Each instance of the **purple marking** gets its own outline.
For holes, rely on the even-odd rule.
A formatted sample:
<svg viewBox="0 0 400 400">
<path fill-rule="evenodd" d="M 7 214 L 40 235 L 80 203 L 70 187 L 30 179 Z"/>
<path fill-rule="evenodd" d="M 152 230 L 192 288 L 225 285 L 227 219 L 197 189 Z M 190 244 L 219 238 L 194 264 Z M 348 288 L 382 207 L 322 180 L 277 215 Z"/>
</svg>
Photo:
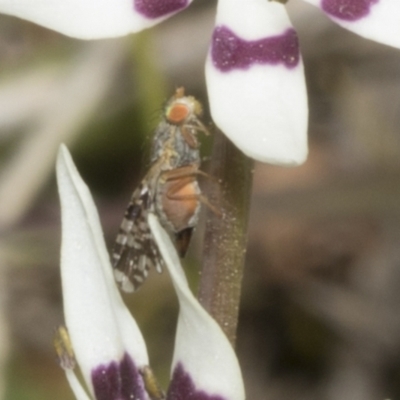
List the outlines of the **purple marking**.
<svg viewBox="0 0 400 400">
<path fill-rule="evenodd" d="M 137 12 L 150 19 L 154 19 L 165 16 L 169 14 L 177 12 L 187 7 L 189 3 L 189 0 L 134 0 L 134 8 Z"/>
<path fill-rule="evenodd" d="M 288 68 L 294 68 L 298 64 L 300 57 L 299 44 L 297 34 L 293 29 L 289 29 L 281 35 L 274 36 L 252 41 L 247 41 L 238 37 L 235 33 L 225 26 L 219 26 L 214 29 L 212 39 L 211 56 L 215 67 L 224 73 L 234 69 L 240 69 L 247 70 L 254 64 L 270 64 L 274 65 L 282 63 Z"/>
<path fill-rule="evenodd" d="M 101 365 L 93 370 L 92 371 L 92 379 L 96 400 L 144 400 L 145 396 L 143 380 L 138 370 L 130 356 L 126 352 L 122 359 L 119 363 L 115 362 L 105 365 Z"/>
<path fill-rule="evenodd" d="M 373 5 L 379 2 L 379 0 L 322 0 L 321 4 L 321 8 L 328 14 L 339 19 L 347 21 L 356 21 L 365 17 L 369 14 Z"/>
<path fill-rule="evenodd" d="M 167 396 L 167 400 L 226 400 L 222 397 L 217 395 L 211 395 L 201 390 L 197 390 L 192 379 L 188 373 L 184 369 L 181 363 L 178 363 L 175 368 L 173 374 L 172 379 L 168 391 Z"/>
</svg>

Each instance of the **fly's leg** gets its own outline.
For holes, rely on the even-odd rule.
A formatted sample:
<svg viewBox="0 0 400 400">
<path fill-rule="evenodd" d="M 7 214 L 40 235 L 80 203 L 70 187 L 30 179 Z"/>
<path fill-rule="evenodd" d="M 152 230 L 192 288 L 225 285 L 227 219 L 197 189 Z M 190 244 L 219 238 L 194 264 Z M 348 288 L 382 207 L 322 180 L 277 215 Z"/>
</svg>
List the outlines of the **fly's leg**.
<svg viewBox="0 0 400 400">
<path fill-rule="evenodd" d="M 222 217 L 222 212 L 215 207 L 215 206 L 210 203 L 207 197 L 201 194 L 190 194 L 182 195 L 174 194 L 174 192 L 178 191 L 182 188 L 187 184 L 191 182 L 190 180 L 183 182 L 179 182 L 168 190 L 166 194 L 169 199 L 172 200 L 184 201 L 185 200 L 197 200 L 209 208 L 213 213 L 219 217 Z"/>
<path fill-rule="evenodd" d="M 166 182 L 177 181 L 170 187 L 166 193 L 167 198 L 171 200 L 183 201 L 186 200 L 196 200 L 200 202 L 206 206 L 216 215 L 220 217 L 222 216 L 221 211 L 211 204 L 206 196 L 197 193 L 195 194 L 178 194 L 179 191 L 187 185 L 195 181 L 195 176 L 198 175 L 205 176 L 209 178 L 214 178 L 209 175 L 197 169 L 197 166 L 187 166 L 175 170 L 169 171 L 165 174 L 165 178 Z"/>
<path fill-rule="evenodd" d="M 200 146 L 197 140 L 197 138 L 189 131 L 193 128 L 184 126 L 181 129 L 182 136 L 183 136 L 187 144 L 193 149 L 198 149 Z"/>
<path fill-rule="evenodd" d="M 182 178 L 191 176 L 192 177 L 198 176 L 202 176 L 215 182 L 215 183 L 219 183 L 217 179 L 203 171 L 199 170 L 197 165 L 189 165 L 187 166 L 181 167 L 176 169 L 167 171 L 164 173 L 165 181 L 178 180 Z"/>
<path fill-rule="evenodd" d="M 187 143 L 191 148 L 195 149 L 199 148 L 199 144 L 196 137 L 193 135 L 192 131 L 199 132 L 203 132 L 206 136 L 210 135 L 210 132 L 200 120 L 195 120 L 182 126 L 181 131 L 182 135 Z"/>
</svg>

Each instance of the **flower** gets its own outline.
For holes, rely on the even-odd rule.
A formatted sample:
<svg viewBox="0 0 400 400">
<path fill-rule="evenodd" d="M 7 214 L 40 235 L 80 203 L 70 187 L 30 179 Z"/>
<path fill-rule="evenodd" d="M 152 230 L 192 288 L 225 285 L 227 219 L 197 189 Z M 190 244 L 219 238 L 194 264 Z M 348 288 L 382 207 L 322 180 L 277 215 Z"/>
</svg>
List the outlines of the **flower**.
<svg viewBox="0 0 400 400">
<path fill-rule="evenodd" d="M 302 62 L 297 35 L 290 22 L 282 0 L 219 0 L 215 25 L 206 64 L 206 74 L 211 113 L 216 125 L 248 156 L 261 161 L 285 165 L 299 165 L 307 158 L 307 131 L 308 109 Z M 31 0 L 0 0 L 0 11 L 30 20 L 71 36 L 88 39 L 120 36 L 152 26 L 189 6 L 191 0 L 44 0 L 38 2 Z M 304 0 L 318 7 L 336 23 L 364 37 L 396 47 L 400 47 L 400 0 Z"/>
<path fill-rule="evenodd" d="M 130 399 L 145 400 L 149 398 L 145 388 L 146 381 L 144 372 L 149 364 L 145 343 L 135 321 L 124 304 L 115 284 L 97 212 L 88 188 L 79 175 L 65 146 L 61 146 L 57 162 L 57 177 L 62 209 L 62 233 L 61 266 L 65 319 L 73 349 L 92 399 L 101 400 L 126 400 Z M 244 391 L 239 365 L 231 345 L 218 325 L 199 304 L 189 289 L 174 246 L 154 215 L 150 215 L 149 224 L 168 268 L 177 294 L 180 306 L 170 385 L 167 395 L 168 400 L 211 399 L 244 400 Z M 67 377 L 78 400 L 89 399 L 71 369 L 66 369 Z"/>
</svg>

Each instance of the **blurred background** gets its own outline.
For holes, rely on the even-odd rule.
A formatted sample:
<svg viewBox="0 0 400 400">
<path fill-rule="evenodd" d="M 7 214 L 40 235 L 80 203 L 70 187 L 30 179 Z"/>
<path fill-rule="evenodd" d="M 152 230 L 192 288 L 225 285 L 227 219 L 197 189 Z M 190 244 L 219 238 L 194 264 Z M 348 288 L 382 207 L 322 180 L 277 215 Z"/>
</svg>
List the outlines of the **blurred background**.
<svg viewBox="0 0 400 400">
<path fill-rule="evenodd" d="M 290 169 L 261 164 L 255 166 L 248 248 L 239 324 L 237 350 L 245 381 L 247 399 L 272 400 L 339 400 L 400 399 L 400 51 L 359 37 L 336 26 L 312 6 L 293 0 L 287 7 L 299 36 L 307 76 L 310 110 L 310 156 L 304 166 Z M 94 194 L 108 243 L 111 247 L 131 193 L 146 171 L 151 133 L 157 123 L 163 104 L 178 86 L 183 86 L 205 104 L 205 122 L 209 121 L 203 68 L 215 15 L 215 2 L 198 0 L 190 8 L 153 29 L 121 39 L 91 42 L 74 40 L 14 18 L 0 15 L 0 400 L 74 399 L 52 351 L 53 328 L 63 321 L 59 271 L 60 213 L 53 166 L 60 141 L 67 144 L 81 173 Z M 178 305 L 167 274 L 152 274 L 149 281 L 135 296 L 125 296 L 146 338 L 152 364 L 163 385 L 167 387 Z M 184 264 L 194 290 L 198 281 L 203 231 L 199 226 Z M 202 145 L 205 171 L 211 145 L 209 138 Z"/>
</svg>

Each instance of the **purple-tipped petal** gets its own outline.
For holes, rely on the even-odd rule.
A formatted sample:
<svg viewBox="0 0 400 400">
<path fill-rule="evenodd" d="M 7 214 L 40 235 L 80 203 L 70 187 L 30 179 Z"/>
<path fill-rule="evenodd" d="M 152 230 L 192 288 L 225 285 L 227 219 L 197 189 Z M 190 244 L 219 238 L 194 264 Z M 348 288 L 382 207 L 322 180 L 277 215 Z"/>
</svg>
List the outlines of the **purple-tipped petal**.
<svg viewBox="0 0 400 400">
<path fill-rule="evenodd" d="M 307 158 L 307 131 L 308 109 L 303 67 L 299 49 L 298 37 L 291 25 L 284 6 L 278 2 L 262 0 L 220 0 L 218 4 L 217 18 L 206 66 L 206 74 L 211 113 L 216 124 L 245 154 L 260 161 L 286 165 L 298 165 Z"/>
<path fill-rule="evenodd" d="M 187 7 L 193 0 L 43 0 L 39 1 L 29 0 L 0 0 L 0 12 L 28 20 L 66 35 L 83 39 L 94 39 L 121 36 L 148 28 L 169 17 Z"/>
<path fill-rule="evenodd" d="M 164 17 L 169 16 L 185 8 L 189 5 L 189 0 L 133 0 L 135 10 L 146 18 L 151 19 L 166 18 Z"/>
<path fill-rule="evenodd" d="M 229 342 L 219 326 L 201 306 L 190 291 L 176 251 L 169 237 L 160 224 L 156 216 L 150 213 L 148 220 L 151 229 L 168 269 L 178 297 L 180 308 L 172 369 L 172 379 L 167 396 L 167 400 L 244 400 L 245 396 L 241 373 L 236 356 Z"/>
<path fill-rule="evenodd" d="M 148 364 L 148 357 L 143 338 L 135 322 L 124 304 L 116 287 L 97 212 L 87 187 L 80 177 L 65 146 L 61 146 L 57 162 L 57 177 L 62 209 L 62 233 L 61 270 L 65 318 L 75 355 L 86 382 L 92 394 L 98 393 L 96 387 L 99 383 L 97 370 L 110 368 L 116 373 L 109 375 L 103 374 L 110 387 L 114 389 L 114 383 L 121 386 L 112 390 L 134 396 L 143 392 L 143 379 L 138 379 L 137 368 Z M 134 397 L 141 400 L 147 397 Z"/>
<path fill-rule="evenodd" d="M 96 400 L 108 400 L 112 399 L 125 400 L 129 400 L 133 399 L 138 400 L 142 400 L 146 399 L 146 396 L 143 384 L 143 379 L 138 368 L 128 354 L 125 354 L 120 362 L 113 362 L 96 367 L 92 372 L 92 379 Z"/>
<path fill-rule="evenodd" d="M 173 373 L 170 386 L 168 390 L 167 397 L 168 400 L 228 400 L 218 395 L 214 395 L 210 394 L 205 391 L 197 389 L 195 384 L 190 374 L 186 371 L 181 363 L 178 363 L 175 367 Z"/>
<path fill-rule="evenodd" d="M 334 21 L 343 27 L 369 39 L 399 48 L 400 48 L 400 0 L 304 0 L 316 6 L 317 6 Z"/>
</svg>

